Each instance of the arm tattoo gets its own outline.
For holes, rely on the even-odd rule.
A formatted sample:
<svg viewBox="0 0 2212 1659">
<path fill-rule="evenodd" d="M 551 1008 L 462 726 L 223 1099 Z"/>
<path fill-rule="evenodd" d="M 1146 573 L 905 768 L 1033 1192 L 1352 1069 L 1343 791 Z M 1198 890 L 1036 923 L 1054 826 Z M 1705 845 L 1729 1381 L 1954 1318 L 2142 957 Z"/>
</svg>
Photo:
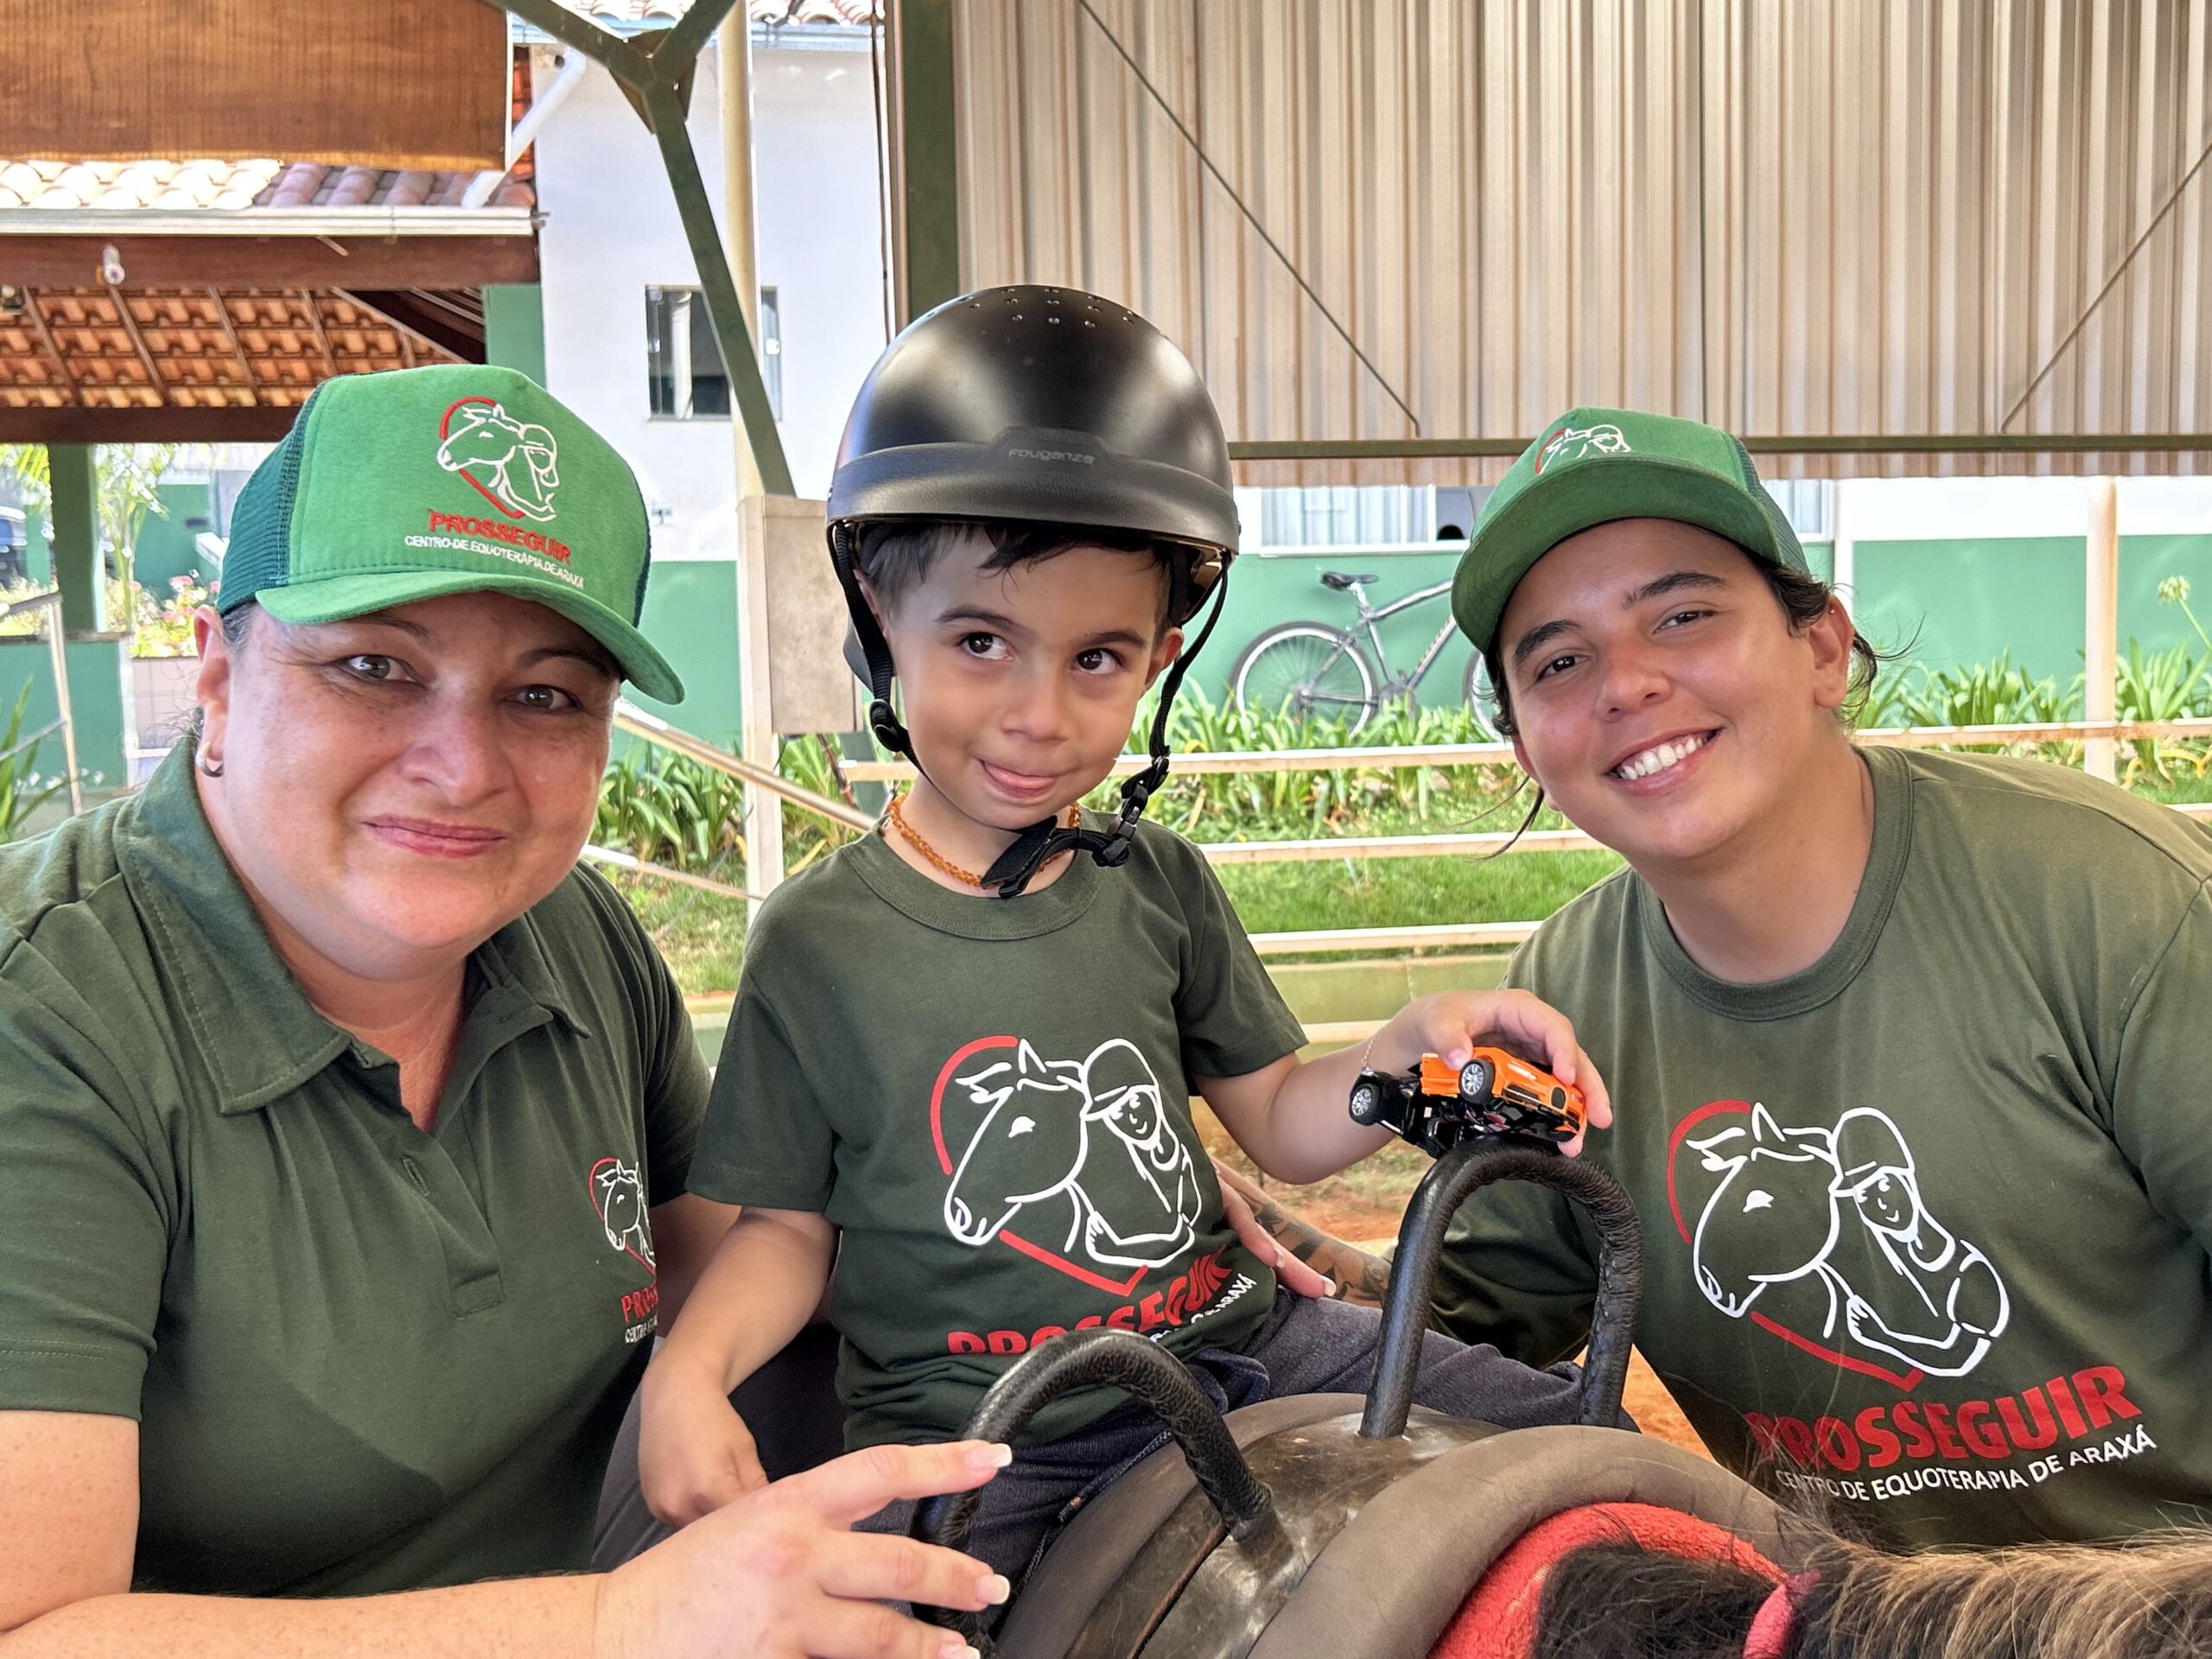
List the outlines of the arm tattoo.
<svg viewBox="0 0 2212 1659">
<path fill-rule="evenodd" d="M 1319 1230 L 1262 1192 L 1254 1190 L 1247 1195 L 1259 1225 L 1298 1259 L 1336 1282 L 1335 1298 L 1357 1303 L 1379 1306 L 1388 1293 L 1390 1268 L 1388 1262 Z"/>
</svg>

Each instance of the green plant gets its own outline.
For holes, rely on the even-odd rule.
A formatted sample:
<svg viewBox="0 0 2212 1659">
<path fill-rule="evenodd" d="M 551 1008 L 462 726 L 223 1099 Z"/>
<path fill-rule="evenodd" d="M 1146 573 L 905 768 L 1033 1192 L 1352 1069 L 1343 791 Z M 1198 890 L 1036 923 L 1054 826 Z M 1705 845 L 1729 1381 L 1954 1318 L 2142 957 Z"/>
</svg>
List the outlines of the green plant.
<svg viewBox="0 0 2212 1659">
<path fill-rule="evenodd" d="M 744 853 L 742 783 L 732 776 L 666 751 L 637 747 L 613 761 L 604 777 L 592 835 L 594 844 L 628 853 L 642 860 L 705 874 L 741 863 Z"/>
<path fill-rule="evenodd" d="M 2145 654 L 2136 639 L 2130 638 L 2126 655 L 2115 664 L 2115 713 L 2121 721 L 2164 722 L 2208 713 L 2208 671 L 2212 671 L 2212 650 L 2200 656 L 2183 643 Z M 2139 738 L 2129 741 L 2128 782 L 2141 772 L 2148 772 L 2163 780 L 2170 778 L 2169 761 L 2180 760 L 2204 769 L 2195 753 L 2173 740 Z"/>
<path fill-rule="evenodd" d="M 19 691 L 4 728 L 0 728 L 0 841 L 12 841 L 19 835 L 25 821 L 38 807 L 66 786 L 67 778 L 45 780 L 33 769 L 40 743 L 17 753 L 33 684 L 27 679 Z"/>
<path fill-rule="evenodd" d="M 211 601 L 210 591 L 185 575 L 170 581 L 171 597 L 157 603 L 150 591 L 140 587 L 134 590 L 134 624 L 130 654 L 137 658 L 179 658 L 194 655 L 193 622 L 194 611 Z"/>
<path fill-rule="evenodd" d="M 1347 832 L 1351 826 L 1383 822 L 1440 821 L 1455 826 L 1494 814 L 1519 781 L 1509 763 L 1501 768 L 1360 766 L 1313 770 L 1175 774 L 1154 801 L 1153 817 L 1179 832 L 1204 841 L 1292 839 Z M 1180 696 L 1169 723 L 1172 753 L 1253 752 L 1484 743 L 1493 741 L 1473 710 L 1461 704 L 1421 710 L 1401 703 L 1386 708 L 1355 735 L 1346 716 L 1317 719 L 1214 702 L 1192 688 Z M 1141 753 L 1148 742 L 1152 713 L 1149 704 L 1140 709 L 1128 747 Z M 1110 779 L 1088 798 L 1092 807 L 1110 810 L 1118 803 L 1120 783 Z"/>
<path fill-rule="evenodd" d="M 163 607 L 149 601 L 135 582 L 135 546 L 148 516 L 168 517 L 168 509 L 157 493 L 161 480 L 175 461 L 181 446 L 175 444 L 100 445 L 95 454 L 95 511 L 101 548 L 113 575 L 107 584 L 106 607 L 110 627 L 132 632 L 150 614 L 158 616 Z M 26 507 L 44 511 L 51 505 L 51 484 L 48 450 L 41 445 L 0 445 L 0 477 L 12 478 Z M 175 650 L 137 651 L 136 655 L 188 655 Z M 8 632 L 34 631 L 30 629 L 0 628 Z"/>
<path fill-rule="evenodd" d="M 842 773 L 835 741 L 826 735 L 786 739 L 780 745 L 778 771 L 781 777 L 816 793 L 842 800 L 849 806 L 858 804 Z M 855 836 L 855 831 L 815 813 L 787 804 L 785 814 L 785 867 L 787 874 L 798 873 Z"/>
<path fill-rule="evenodd" d="M 663 750 L 639 745 L 613 760 L 604 775 L 592 836 L 594 844 L 631 854 L 640 860 L 734 881 L 746 855 L 744 781 L 723 771 Z M 803 787 L 854 804 L 829 740 L 809 737 L 786 740 L 781 747 L 779 773 Z M 802 870 L 852 837 L 855 832 L 801 808 L 787 805 L 785 814 L 785 872 Z"/>
<path fill-rule="evenodd" d="M 2212 653 L 2212 639 L 2196 617 L 2188 602 L 2191 589 L 2190 581 L 2184 576 L 2177 575 L 2163 579 L 2158 585 L 2157 594 L 2160 605 L 2177 605 L 2209 653 Z"/>
</svg>

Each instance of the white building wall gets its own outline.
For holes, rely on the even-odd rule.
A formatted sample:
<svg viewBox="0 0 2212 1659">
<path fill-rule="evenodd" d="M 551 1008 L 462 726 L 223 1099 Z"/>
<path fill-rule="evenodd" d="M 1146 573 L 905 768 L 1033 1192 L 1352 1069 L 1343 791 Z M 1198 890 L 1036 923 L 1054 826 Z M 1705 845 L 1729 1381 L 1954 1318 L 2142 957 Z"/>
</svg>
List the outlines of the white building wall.
<svg viewBox="0 0 2212 1659">
<path fill-rule="evenodd" d="M 645 292 L 648 286 L 693 286 L 698 281 L 655 143 L 609 75 L 594 64 L 537 138 L 537 156 L 546 371 L 550 388 L 613 442 L 637 469 L 655 524 L 656 558 L 726 559 L 734 556 L 734 435 L 729 418 L 668 419 L 648 413 Z M 861 49 L 755 48 L 753 59 L 759 281 L 779 290 L 785 413 L 779 426 L 797 489 L 804 497 L 825 493 L 847 407 L 884 343 L 883 262 L 870 57 Z M 689 126 L 719 217 L 723 180 L 716 53 L 702 53 Z"/>
</svg>

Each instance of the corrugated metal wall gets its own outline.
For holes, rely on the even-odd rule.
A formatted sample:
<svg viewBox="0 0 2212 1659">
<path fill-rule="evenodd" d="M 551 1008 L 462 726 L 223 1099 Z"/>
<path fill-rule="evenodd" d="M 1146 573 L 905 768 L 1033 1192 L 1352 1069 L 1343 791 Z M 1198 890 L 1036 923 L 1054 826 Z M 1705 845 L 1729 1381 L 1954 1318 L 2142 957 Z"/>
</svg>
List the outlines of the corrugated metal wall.
<svg viewBox="0 0 2212 1659">
<path fill-rule="evenodd" d="M 1071 283 L 1134 304 L 1192 352 L 1238 440 L 1521 436 L 1575 401 L 1660 407 L 1755 434 L 2193 432 L 2212 426 L 2211 0 L 964 0 L 957 8 L 964 280 Z M 1989 461 L 1778 462 L 1772 471 L 2192 470 L 2202 457 L 2064 457 Z M 1478 462 L 1248 464 L 1247 482 L 1447 481 L 1474 477 Z"/>
</svg>

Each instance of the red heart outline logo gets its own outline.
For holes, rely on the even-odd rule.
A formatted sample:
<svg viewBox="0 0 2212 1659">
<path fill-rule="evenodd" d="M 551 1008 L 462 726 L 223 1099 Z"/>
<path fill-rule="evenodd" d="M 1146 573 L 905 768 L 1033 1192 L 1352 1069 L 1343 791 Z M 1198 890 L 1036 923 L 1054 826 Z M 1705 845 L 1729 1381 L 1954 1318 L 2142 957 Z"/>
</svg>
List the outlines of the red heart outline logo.
<svg viewBox="0 0 2212 1659">
<path fill-rule="evenodd" d="M 957 1050 L 944 1064 L 937 1078 L 931 1096 L 930 1119 L 932 1142 L 942 1172 L 949 1180 L 956 1171 L 943 1134 L 942 1109 L 944 1093 L 957 1069 L 976 1054 L 988 1051 L 1019 1047 L 1020 1039 L 1009 1034 L 976 1039 Z M 1150 1270 L 1140 1266 L 1123 1281 L 1112 1281 L 1014 1232 L 1010 1228 L 1001 1228 L 995 1236 L 1009 1247 L 1096 1288 L 1126 1299 Z"/>
<path fill-rule="evenodd" d="M 1871 1360 L 1841 1352 L 1817 1341 L 1754 1309 L 1745 1316 L 1759 1328 L 1813 1356 L 1844 1370 L 1887 1382 L 1904 1393 L 1912 1391 L 1925 1374 L 1917 1367 L 1901 1374 Z M 1680 1147 L 1691 1129 L 1712 1117 L 1731 1113 L 1749 1115 L 1752 1103 L 1740 1100 L 1716 1100 L 1687 1115 L 1675 1127 L 1669 1138 L 1666 1171 L 1667 1194 L 1670 1212 L 1683 1244 L 1694 1251 L 1694 1238 L 1682 1212 L 1676 1181 L 1676 1163 Z"/>
<path fill-rule="evenodd" d="M 596 1161 L 587 1173 L 587 1189 L 594 1211 L 613 1243 L 617 1238 L 607 1212 L 607 1192 L 602 1190 L 601 1173 L 611 1169 L 635 1179 L 636 1171 L 617 1157 L 610 1155 Z M 627 1243 L 620 1243 L 620 1249 L 657 1277 L 656 1264 Z M 626 1226 L 619 1236 L 626 1241 L 633 1230 Z M 646 1225 L 641 1208 L 639 1225 Z"/>
<path fill-rule="evenodd" d="M 472 475 L 464 470 L 456 469 L 456 474 L 463 479 L 504 517 L 512 520 L 520 520 L 524 515 L 508 507 L 488 491 Z M 467 404 L 483 404 L 497 408 L 496 401 L 487 396 L 475 395 L 458 399 L 448 408 L 442 418 L 439 429 L 442 442 L 450 435 L 451 417 L 455 410 Z"/>
</svg>

